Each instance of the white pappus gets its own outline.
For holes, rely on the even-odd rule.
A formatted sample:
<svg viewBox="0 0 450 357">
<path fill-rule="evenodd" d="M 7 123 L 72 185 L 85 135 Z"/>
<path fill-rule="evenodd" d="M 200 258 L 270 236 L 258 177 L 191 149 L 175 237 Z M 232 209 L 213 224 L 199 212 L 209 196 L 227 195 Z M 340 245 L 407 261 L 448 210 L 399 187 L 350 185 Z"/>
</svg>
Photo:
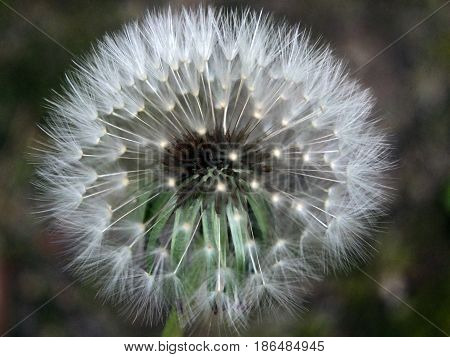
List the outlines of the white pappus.
<svg viewBox="0 0 450 357">
<path fill-rule="evenodd" d="M 36 145 L 39 213 L 52 221 L 62 237 L 71 258 L 70 267 L 79 277 L 95 280 L 104 298 L 118 303 L 133 319 L 153 323 L 175 310 L 183 325 L 223 325 L 238 329 L 246 326 L 248 318 L 254 311 L 269 312 L 279 308 L 296 310 L 310 280 L 322 277 L 327 271 L 346 267 L 365 257 L 370 246 L 368 238 L 389 195 L 382 179 L 391 166 L 388 156 L 389 147 L 372 114 L 374 101 L 370 93 L 348 75 L 342 62 L 334 57 L 329 47 L 312 42 L 307 32 L 273 20 L 263 13 L 248 10 L 241 12 L 199 8 L 192 10 L 149 12 L 142 20 L 128 24 L 121 30 L 100 40 L 66 77 L 65 90 L 52 99 L 49 119 L 42 129 L 49 139 Z"/>
</svg>

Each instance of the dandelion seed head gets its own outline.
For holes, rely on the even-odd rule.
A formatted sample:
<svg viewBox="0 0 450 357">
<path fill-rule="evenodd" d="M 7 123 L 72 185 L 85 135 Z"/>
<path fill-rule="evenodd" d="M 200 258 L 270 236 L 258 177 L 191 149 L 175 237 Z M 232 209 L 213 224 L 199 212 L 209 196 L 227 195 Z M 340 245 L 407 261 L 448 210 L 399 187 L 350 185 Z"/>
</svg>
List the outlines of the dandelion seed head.
<svg viewBox="0 0 450 357">
<path fill-rule="evenodd" d="M 247 10 L 240 13 L 200 8 L 191 10 L 150 12 L 141 20 L 129 24 L 113 35 L 106 35 L 66 78 L 65 91 L 50 102 L 52 108 L 43 131 L 49 140 L 36 148 L 39 158 L 37 187 L 42 204 L 39 213 L 50 218 L 65 235 L 72 260 L 70 266 L 79 277 L 97 281 L 103 297 L 121 305 L 132 318 L 154 323 L 174 308 L 185 326 L 215 322 L 238 330 L 246 326 L 248 317 L 257 310 L 265 312 L 277 305 L 292 311 L 298 307 L 304 283 L 312 278 L 322 277 L 326 271 L 344 267 L 366 255 L 366 240 L 389 195 L 382 181 L 391 164 L 388 159 L 389 148 L 371 115 L 374 101 L 370 93 L 348 75 L 342 62 L 333 55 L 329 47 L 319 45 L 310 40 L 308 33 L 286 24 L 276 24 L 268 15 Z"/>
</svg>

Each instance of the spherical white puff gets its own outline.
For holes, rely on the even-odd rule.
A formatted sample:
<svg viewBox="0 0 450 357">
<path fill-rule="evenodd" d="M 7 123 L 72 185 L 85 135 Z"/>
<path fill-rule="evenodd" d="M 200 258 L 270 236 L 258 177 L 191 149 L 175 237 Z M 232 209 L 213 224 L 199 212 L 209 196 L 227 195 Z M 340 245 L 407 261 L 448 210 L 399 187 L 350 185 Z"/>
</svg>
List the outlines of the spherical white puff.
<svg viewBox="0 0 450 357">
<path fill-rule="evenodd" d="M 246 326 L 248 317 L 255 311 L 267 312 L 279 306 L 296 310 L 310 280 L 320 279 L 327 270 L 348 266 L 366 256 L 369 234 L 389 197 L 383 179 L 390 168 L 389 145 L 371 117 L 374 101 L 370 93 L 348 75 L 343 63 L 334 56 L 330 48 L 311 41 L 309 33 L 283 23 L 277 24 L 266 14 L 245 10 L 242 14 L 199 8 L 177 12 L 168 10 L 147 14 L 143 20 L 126 25 L 122 31 L 104 37 L 66 78 L 65 90 L 50 101 L 51 113 L 43 130 L 49 140 L 35 148 L 41 165 L 37 168 L 41 216 L 51 217 L 62 232 L 72 261 L 69 266 L 79 277 L 96 280 L 103 298 L 120 303 L 125 313 L 149 323 L 157 322 L 172 309 L 176 310 L 185 327 L 196 326 L 207 321 L 238 329 Z M 188 148 L 206 144 L 227 144 L 218 154 L 220 163 L 206 164 Z"/>
</svg>

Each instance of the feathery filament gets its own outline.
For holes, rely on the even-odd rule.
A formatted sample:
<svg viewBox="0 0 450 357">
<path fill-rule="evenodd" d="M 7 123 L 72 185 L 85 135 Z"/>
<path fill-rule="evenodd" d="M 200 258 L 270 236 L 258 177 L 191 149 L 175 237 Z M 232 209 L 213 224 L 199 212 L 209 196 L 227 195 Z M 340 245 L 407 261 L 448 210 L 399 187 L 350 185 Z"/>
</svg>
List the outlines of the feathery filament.
<svg viewBox="0 0 450 357">
<path fill-rule="evenodd" d="M 221 13 L 210 8 L 175 12 L 170 10 L 147 14 L 142 21 L 129 24 L 116 34 L 105 36 L 66 78 L 66 91 L 53 100 L 47 126 L 43 130 L 50 140 L 37 148 L 40 161 L 37 184 L 42 202 L 41 214 L 51 218 L 66 237 L 72 259 L 70 266 L 81 277 L 96 280 L 104 297 L 119 303 L 132 318 L 154 322 L 174 307 L 185 324 L 216 321 L 236 328 L 243 327 L 250 312 L 260 309 L 264 311 L 280 306 L 286 309 L 296 308 L 309 280 L 322 276 L 327 270 L 342 267 L 365 255 L 367 234 L 388 195 L 380 180 L 389 166 L 386 141 L 370 118 L 374 100 L 369 93 L 347 75 L 342 63 L 333 56 L 330 49 L 311 43 L 308 34 L 285 24 L 276 24 L 266 15 L 252 11 Z"/>
</svg>

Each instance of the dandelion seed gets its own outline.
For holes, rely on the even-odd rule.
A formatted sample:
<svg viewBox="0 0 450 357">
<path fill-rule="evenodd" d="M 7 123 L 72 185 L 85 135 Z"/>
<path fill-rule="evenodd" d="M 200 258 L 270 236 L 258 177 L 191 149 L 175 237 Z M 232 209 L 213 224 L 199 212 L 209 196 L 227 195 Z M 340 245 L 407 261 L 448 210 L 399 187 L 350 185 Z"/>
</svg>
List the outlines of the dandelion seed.
<svg viewBox="0 0 450 357">
<path fill-rule="evenodd" d="M 250 183 L 250 187 L 255 190 L 259 188 L 259 182 L 255 180 L 252 180 Z"/>
<path fill-rule="evenodd" d="M 116 34 L 105 36 L 90 55 L 77 63 L 76 70 L 67 76 L 66 91 L 53 100 L 47 126 L 42 129 L 49 138 L 35 149 L 40 160 L 36 185 L 42 205 L 38 213 L 50 218 L 68 239 L 67 246 L 73 259 L 71 266 L 80 277 L 98 281 L 103 297 L 120 304 L 133 318 L 154 323 L 174 308 L 185 327 L 203 323 L 209 326 L 214 323 L 240 330 L 254 311 L 268 312 L 276 305 L 289 310 L 297 308 L 305 280 L 322 276 L 325 271 L 345 266 L 365 254 L 365 239 L 389 195 L 381 181 L 389 167 L 388 148 L 371 115 L 374 100 L 368 91 L 348 76 L 341 61 L 335 58 L 330 49 L 310 41 L 308 33 L 284 24 L 276 24 L 269 16 L 251 11 L 222 13 L 211 8 L 193 10 L 150 12 L 140 21 L 129 24 Z"/>
<path fill-rule="evenodd" d="M 278 194 L 272 194 L 271 199 L 272 202 L 275 203 L 279 202 L 280 200 L 280 195 Z"/>
<path fill-rule="evenodd" d="M 274 157 L 279 158 L 281 155 L 281 150 L 277 148 L 273 150 L 272 153 Z"/>
<path fill-rule="evenodd" d="M 176 186 L 176 182 L 174 178 L 169 178 L 167 181 L 167 185 L 168 187 L 172 187 L 172 188 Z"/>
<path fill-rule="evenodd" d="M 216 188 L 217 191 L 220 192 L 225 192 L 226 190 L 226 185 L 224 183 L 220 182 L 218 182 Z"/>
<path fill-rule="evenodd" d="M 232 161 L 236 161 L 238 158 L 238 157 L 237 153 L 233 151 L 233 153 L 232 151 L 229 155 L 229 159 Z"/>
</svg>

